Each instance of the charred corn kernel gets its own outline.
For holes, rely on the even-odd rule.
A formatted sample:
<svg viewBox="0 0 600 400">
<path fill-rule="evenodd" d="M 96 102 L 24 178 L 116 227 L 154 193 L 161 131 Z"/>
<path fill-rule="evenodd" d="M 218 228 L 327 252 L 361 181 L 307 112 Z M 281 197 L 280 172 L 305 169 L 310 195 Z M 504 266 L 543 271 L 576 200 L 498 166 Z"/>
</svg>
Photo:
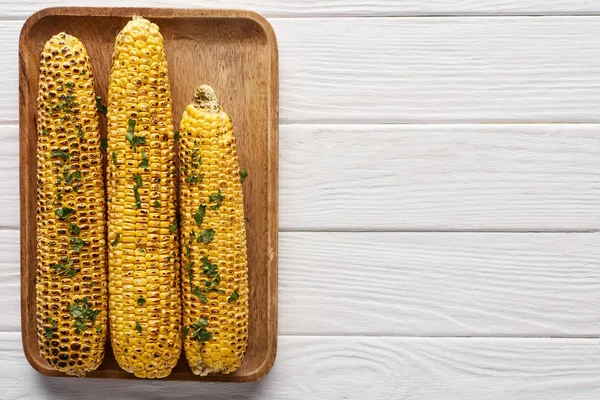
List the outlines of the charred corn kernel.
<svg viewBox="0 0 600 400">
<path fill-rule="evenodd" d="M 107 172 L 108 207 L 109 271 L 109 296 L 111 341 L 117 363 L 125 370 L 143 378 L 160 378 L 169 375 L 178 360 L 181 350 L 181 306 L 176 219 L 176 197 L 174 171 L 174 144 L 171 97 L 163 39 L 156 25 L 140 17 L 134 17 L 116 37 L 108 93 L 108 154 L 115 154 L 114 162 L 108 163 Z M 157 199 L 161 207 L 151 206 Z"/>
<path fill-rule="evenodd" d="M 228 373 L 235 371 L 243 361 L 247 345 L 248 323 L 248 290 L 245 223 L 240 171 L 231 120 L 221 108 L 211 87 L 204 85 L 197 89 L 192 103 L 187 106 L 181 120 L 179 149 L 180 171 L 181 235 L 184 318 L 184 346 L 187 359 L 194 373 L 198 375 L 221 372 Z"/>
<path fill-rule="evenodd" d="M 37 274 L 36 278 L 37 334 L 41 353 L 51 367 L 71 375 L 82 376 L 98 367 L 104 357 L 107 321 L 107 288 L 105 230 L 105 202 L 99 129 L 92 69 L 85 47 L 76 37 L 60 32 L 46 43 L 41 53 L 37 126 Z"/>
</svg>

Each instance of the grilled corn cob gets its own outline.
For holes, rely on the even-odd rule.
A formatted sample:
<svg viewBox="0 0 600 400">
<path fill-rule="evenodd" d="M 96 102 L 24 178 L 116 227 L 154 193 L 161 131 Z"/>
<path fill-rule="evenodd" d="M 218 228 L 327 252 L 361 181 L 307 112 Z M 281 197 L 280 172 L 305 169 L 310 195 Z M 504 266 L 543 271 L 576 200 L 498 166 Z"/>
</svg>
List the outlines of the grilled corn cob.
<svg viewBox="0 0 600 400">
<path fill-rule="evenodd" d="M 178 360 L 181 350 L 181 305 L 177 238 L 175 181 L 174 174 L 174 139 L 171 98 L 163 40 L 156 25 L 136 15 L 116 37 L 109 86 L 108 111 L 108 155 L 107 182 L 109 205 L 108 211 L 109 267 L 109 294 L 111 341 L 117 363 L 125 370 L 143 378 L 160 378 L 169 375 Z"/>
<path fill-rule="evenodd" d="M 179 152 L 180 168 L 181 235 L 184 318 L 184 349 L 190 366 L 196 375 L 206 375 L 210 373 L 229 373 L 235 371 L 243 360 L 247 345 L 248 321 L 248 292 L 245 223 L 239 165 L 230 117 L 222 110 L 211 87 L 204 85 L 197 89 L 192 103 L 187 106 L 181 120 Z"/>
<path fill-rule="evenodd" d="M 102 172 L 102 160 L 93 76 L 90 61 L 83 45 L 76 37 L 60 32 L 47 42 L 41 54 L 37 127 L 37 272 L 36 276 L 37 334 L 41 354 L 53 368 L 71 375 L 82 376 L 98 367 L 104 357 L 107 319 L 107 297 L 105 231 L 105 196 Z"/>
</svg>

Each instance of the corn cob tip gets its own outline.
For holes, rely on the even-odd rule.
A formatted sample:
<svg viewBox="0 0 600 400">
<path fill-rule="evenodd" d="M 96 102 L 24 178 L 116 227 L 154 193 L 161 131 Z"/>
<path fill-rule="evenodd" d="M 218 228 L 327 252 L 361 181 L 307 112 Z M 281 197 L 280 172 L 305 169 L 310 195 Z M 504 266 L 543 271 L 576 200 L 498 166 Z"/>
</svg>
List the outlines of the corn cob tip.
<svg viewBox="0 0 600 400">
<path fill-rule="evenodd" d="M 217 97 L 214 90 L 211 86 L 203 84 L 197 88 L 193 98 L 193 104 L 195 107 L 213 112 L 217 112 L 221 110 Z"/>
</svg>

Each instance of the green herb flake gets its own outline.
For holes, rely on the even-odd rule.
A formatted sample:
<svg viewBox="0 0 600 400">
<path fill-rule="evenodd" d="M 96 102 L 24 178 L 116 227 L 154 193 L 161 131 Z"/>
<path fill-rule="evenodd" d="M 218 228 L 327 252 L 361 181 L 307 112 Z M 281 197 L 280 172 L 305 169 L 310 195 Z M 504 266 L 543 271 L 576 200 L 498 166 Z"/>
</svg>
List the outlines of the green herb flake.
<svg viewBox="0 0 600 400">
<path fill-rule="evenodd" d="M 86 297 L 82 299 L 76 299 L 74 305 L 67 305 L 67 310 L 70 312 L 74 319 L 74 330 L 77 335 L 84 331 L 88 329 L 87 323 L 90 322 L 94 324 L 98 315 L 101 311 L 99 309 L 93 310 L 88 303 L 90 297 Z"/>
<path fill-rule="evenodd" d="M 135 327 L 136 331 L 140 334 L 142 333 L 142 327 L 139 323 L 139 322 L 136 321 Z"/>
<path fill-rule="evenodd" d="M 80 172 L 78 171 L 72 171 L 65 174 L 65 183 L 69 185 L 71 185 L 73 182 L 74 181 L 78 180 L 81 181 L 82 177 Z"/>
<path fill-rule="evenodd" d="M 74 84 L 70 82 L 68 83 L 65 84 L 65 85 L 68 90 L 71 91 L 74 89 Z"/>
<path fill-rule="evenodd" d="M 137 300 L 137 304 L 140 306 L 144 306 L 146 303 L 146 301 L 142 295 L 141 294 Z"/>
<path fill-rule="evenodd" d="M 79 253 L 82 248 L 85 244 L 85 243 L 82 239 L 78 238 L 71 237 L 70 240 L 73 245 L 73 250 L 78 253 Z"/>
<path fill-rule="evenodd" d="M 82 75 L 86 75 L 87 74 L 87 70 L 86 69 L 82 69 L 81 74 Z"/>
<path fill-rule="evenodd" d="M 213 277 L 217 275 L 217 270 L 218 266 L 219 265 L 210 263 L 209 259 L 205 256 L 203 256 L 201 260 L 202 260 L 203 264 L 203 273 L 209 277 Z"/>
<path fill-rule="evenodd" d="M 189 327 L 186 325 L 184 325 L 182 329 L 182 330 L 184 337 L 188 335 L 189 331 Z"/>
<path fill-rule="evenodd" d="M 74 209 L 67 207 L 63 207 L 55 210 L 55 213 L 61 220 L 66 218 L 75 211 L 74 210 Z"/>
<path fill-rule="evenodd" d="M 246 169 L 242 169 L 240 172 L 240 182 L 243 183 L 248 176 Z"/>
<path fill-rule="evenodd" d="M 57 263 L 52 266 L 56 269 L 58 275 L 62 275 L 63 274 L 70 278 L 71 278 L 76 275 L 78 271 L 74 268 L 73 267 L 74 261 L 71 259 L 64 257 L 61 259 L 61 263 Z"/>
<path fill-rule="evenodd" d="M 84 137 L 84 132 L 80 127 L 78 130 L 78 135 L 79 139 L 83 139 Z"/>
<path fill-rule="evenodd" d="M 206 328 L 209 324 L 207 318 L 200 318 L 198 322 L 192 324 L 192 331 L 191 338 L 199 342 L 205 342 L 212 339 L 212 335 Z"/>
<path fill-rule="evenodd" d="M 207 296 L 203 293 L 202 292 L 198 286 L 195 286 L 192 292 L 195 295 L 200 299 L 202 303 L 207 303 L 208 301 L 208 300 Z"/>
<path fill-rule="evenodd" d="M 100 147 L 103 152 L 106 152 L 108 147 L 108 139 L 106 138 L 102 138 L 101 140 Z"/>
<path fill-rule="evenodd" d="M 111 246 L 115 246 L 119 243 L 121 236 L 121 234 L 119 233 L 117 233 L 115 239 L 111 242 Z"/>
<path fill-rule="evenodd" d="M 56 245 L 56 241 L 52 241 L 50 242 L 49 243 L 50 246 L 55 246 Z"/>
<path fill-rule="evenodd" d="M 191 250 L 189 245 L 187 244 L 185 244 L 186 252 L 186 256 L 189 260 L 189 258 L 191 255 Z"/>
<path fill-rule="evenodd" d="M 139 168 L 142 168 L 147 169 L 149 165 L 149 161 L 148 154 L 143 151 L 142 152 L 142 161 L 139 165 Z"/>
<path fill-rule="evenodd" d="M 43 327 L 44 331 L 44 337 L 48 339 L 52 339 L 54 334 L 53 331 L 54 330 L 50 327 Z"/>
<path fill-rule="evenodd" d="M 65 161 L 68 161 L 71 156 L 72 155 L 62 150 L 56 150 L 52 153 L 51 158 L 58 157 Z"/>
<path fill-rule="evenodd" d="M 112 159 L 113 165 L 117 165 L 117 159 L 116 152 L 114 151 L 112 151 Z"/>
<path fill-rule="evenodd" d="M 200 205 L 197 211 L 194 215 L 194 219 L 197 225 L 199 226 L 201 225 L 205 214 L 206 207 L 207 206 L 203 204 L 201 205 Z"/>
<path fill-rule="evenodd" d="M 177 228 L 177 223 L 175 222 L 173 223 L 169 226 L 169 234 L 172 235 L 176 232 Z"/>
<path fill-rule="evenodd" d="M 133 186 L 133 191 L 135 199 L 135 205 L 137 209 L 141 209 L 142 208 L 140 194 L 139 196 L 138 186 L 136 185 Z"/>
<path fill-rule="evenodd" d="M 211 206 L 210 208 L 213 210 L 215 210 L 219 208 L 222 204 L 222 202 L 224 199 L 224 198 L 221 193 L 220 189 L 218 189 L 218 192 L 209 196 L 209 201 L 212 202 L 217 202 L 216 204 Z"/>
<path fill-rule="evenodd" d="M 194 265 L 196 263 L 193 261 L 189 261 L 185 268 L 185 270 L 189 272 Z"/>
<path fill-rule="evenodd" d="M 128 119 L 128 124 L 126 138 L 128 140 L 132 147 L 135 152 L 137 146 L 146 144 L 146 138 L 142 136 L 136 136 L 135 133 L 136 120 L 132 119 Z"/>
<path fill-rule="evenodd" d="M 77 224 L 70 222 L 69 225 L 69 229 L 70 233 L 74 235 L 78 235 L 80 233 L 81 229 Z"/>
<path fill-rule="evenodd" d="M 153 205 L 155 208 L 159 208 L 160 206 L 160 202 L 157 200 L 155 200 L 153 204 Z"/>
<path fill-rule="evenodd" d="M 95 328 L 96 333 L 100 333 L 102 332 L 102 328 L 100 326 L 96 325 Z"/>
<path fill-rule="evenodd" d="M 215 231 L 212 229 L 208 229 L 198 234 L 197 238 L 197 242 L 200 243 L 208 243 L 212 242 L 215 234 Z"/>
<path fill-rule="evenodd" d="M 138 174 L 134 174 L 132 177 L 132 178 L 135 182 L 135 183 L 138 188 L 143 186 L 142 176 Z"/>
<path fill-rule="evenodd" d="M 240 296 L 238 291 L 236 288 L 230 296 L 228 300 L 228 302 L 232 303 L 237 301 L 238 300 Z"/>
<path fill-rule="evenodd" d="M 193 174 L 186 177 L 185 182 L 187 183 L 194 184 L 198 184 L 199 181 L 199 177 L 195 174 Z"/>
<path fill-rule="evenodd" d="M 42 134 L 46 136 L 49 135 L 49 131 L 47 129 L 43 129 L 42 132 Z"/>
<path fill-rule="evenodd" d="M 98 112 L 105 115 L 107 114 L 107 107 L 101 103 L 101 96 L 97 96 L 95 97 L 96 101 L 96 104 Z"/>
<path fill-rule="evenodd" d="M 180 139 L 180 131 L 174 131 L 174 140 L 177 141 Z"/>
</svg>

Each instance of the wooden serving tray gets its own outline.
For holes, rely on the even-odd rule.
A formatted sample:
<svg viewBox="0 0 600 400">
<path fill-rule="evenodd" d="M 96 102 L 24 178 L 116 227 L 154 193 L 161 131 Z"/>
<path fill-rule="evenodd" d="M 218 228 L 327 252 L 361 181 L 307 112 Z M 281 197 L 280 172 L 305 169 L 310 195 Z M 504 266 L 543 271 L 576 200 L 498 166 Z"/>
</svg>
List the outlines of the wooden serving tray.
<svg viewBox="0 0 600 400">
<path fill-rule="evenodd" d="M 105 102 L 114 41 L 116 35 L 134 15 L 140 15 L 158 24 L 165 40 L 174 110 L 174 125 L 177 129 L 182 112 L 191 99 L 196 87 L 205 82 L 214 87 L 224 108 L 232 117 L 237 140 L 241 167 L 247 169 L 249 175 L 243 186 L 245 208 L 248 219 L 249 295 L 249 340 L 246 357 L 240 369 L 233 374 L 198 377 L 191 372 L 183 353 L 177 366 L 167 379 L 177 380 L 227 381 L 242 382 L 257 381 L 267 374 L 275 360 L 277 341 L 277 261 L 278 219 L 278 53 L 275 35 L 271 26 L 263 17 L 253 12 L 233 10 L 134 8 L 46 8 L 31 16 L 24 25 L 19 42 L 21 250 L 21 297 L 23 346 L 27 359 L 35 369 L 45 375 L 65 376 L 49 368 L 38 351 L 35 315 L 36 307 L 34 278 L 36 267 L 36 119 L 39 58 L 44 44 L 52 35 L 63 31 L 78 37 L 87 48 L 93 67 L 96 90 Z M 102 366 L 87 376 L 99 378 L 133 378 L 133 375 L 121 370 L 114 358 L 112 349 L 108 346 Z M 106 135 L 106 117 L 100 115 L 101 129 Z"/>
</svg>

